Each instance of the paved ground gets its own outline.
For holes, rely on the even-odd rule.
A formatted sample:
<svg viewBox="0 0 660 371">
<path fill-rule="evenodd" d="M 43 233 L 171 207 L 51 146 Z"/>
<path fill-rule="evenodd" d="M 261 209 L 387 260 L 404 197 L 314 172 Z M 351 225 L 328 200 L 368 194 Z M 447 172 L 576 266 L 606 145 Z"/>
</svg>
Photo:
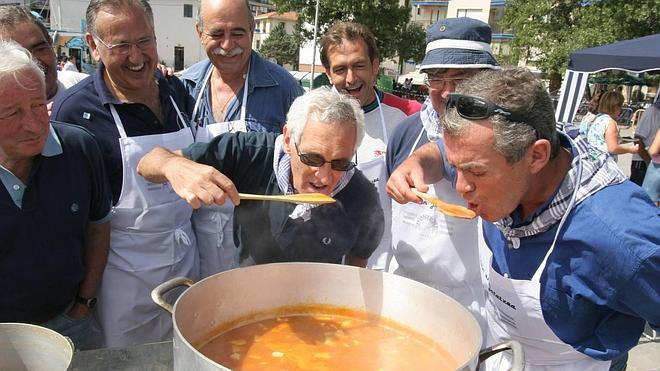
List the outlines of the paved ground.
<svg viewBox="0 0 660 371">
<path fill-rule="evenodd" d="M 639 344 L 634 348 L 630 352 L 627 371 L 660 371 L 660 334 L 656 334 L 659 336 L 654 340 L 650 340 L 645 337 L 641 337 Z M 622 171 L 629 177 L 632 154 L 618 155 L 618 164 Z M 623 129 L 620 133 L 624 143 L 631 141 L 625 138 L 631 138 L 633 133 L 631 129 Z M 651 331 L 647 325 L 646 334 L 651 335 Z"/>
</svg>

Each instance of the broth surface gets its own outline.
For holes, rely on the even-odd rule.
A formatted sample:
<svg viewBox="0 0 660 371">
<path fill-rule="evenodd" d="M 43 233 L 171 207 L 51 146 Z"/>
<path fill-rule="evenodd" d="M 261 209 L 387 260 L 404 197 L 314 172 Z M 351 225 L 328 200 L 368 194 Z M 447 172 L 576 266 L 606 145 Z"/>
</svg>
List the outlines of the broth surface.
<svg viewBox="0 0 660 371">
<path fill-rule="evenodd" d="M 204 345 L 197 347 L 205 356 L 233 370 L 372 370 L 376 371 L 395 370 L 455 370 L 457 365 L 453 358 L 434 341 L 394 321 L 354 309 L 315 305 L 285 308 L 272 313 L 269 319 L 259 314 L 243 321 L 234 321 L 231 327 L 224 326 L 212 332 L 217 335 Z"/>
</svg>

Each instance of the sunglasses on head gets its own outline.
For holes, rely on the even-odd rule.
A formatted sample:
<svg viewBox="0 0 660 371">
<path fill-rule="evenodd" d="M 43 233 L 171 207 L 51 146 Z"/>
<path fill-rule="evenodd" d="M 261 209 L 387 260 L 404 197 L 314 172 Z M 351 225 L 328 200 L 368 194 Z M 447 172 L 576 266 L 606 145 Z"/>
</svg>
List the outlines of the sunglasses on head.
<svg viewBox="0 0 660 371">
<path fill-rule="evenodd" d="M 357 165 L 349 159 L 337 159 L 328 161 L 322 156 L 318 154 L 312 153 L 301 153 L 298 148 L 297 144 L 294 140 L 294 145 L 297 153 L 302 163 L 308 166 L 316 167 L 320 167 L 329 162 L 332 169 L 338 171 L 348 171 L 353 169 Z"/>
<path fill-rule="evenodd" d="M 488 118 L 493 115 L 497 114 L 503 116 L 511 121 L 520 122 L 525 122 L 527 121 L 523 115 L 514 111 L 504 108 L 484 98 L 452 93 L 454 94 L 449 94 L 446 105 L 446 110 L 453 108 L 455 108 L 458 114 L 462 117 L 469 120 L 479 120 Z"/>
</svg>

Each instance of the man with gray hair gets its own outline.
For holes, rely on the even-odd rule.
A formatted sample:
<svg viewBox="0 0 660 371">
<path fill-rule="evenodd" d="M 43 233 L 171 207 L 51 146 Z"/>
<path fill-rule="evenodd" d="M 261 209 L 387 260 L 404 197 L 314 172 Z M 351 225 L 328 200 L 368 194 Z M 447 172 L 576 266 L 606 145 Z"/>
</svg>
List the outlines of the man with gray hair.
<svg viewBox="0 0 660 371">
<path fill-rule="evenodd" d="M 628 350 L 636 345 L 646 322 L 654 328 L 660 328 L 660 297 L 657 284 L 660 280 L 660 214 L 641 188 L 628 181 L 611 157 L 587 144 L 580 135 L 574 140 L 556 130 L 552 102 L 543 84 L 526 68 L 508 68 L 482 72 L 460 84 L 447 98 L 445 114 L 441 119 L 443 138 L 423 146 L 397 168 L 388 181 L 388 193 L 398 202 L 421 202 L 410 187 L 426 191 L 428 183 L 444 177 L 452 182 L 467 204 L 483 221 L 479 229 L 480 268 L 486 294 L 487 346 L 506 340 L 517 340 L 522 346 L 526 370 L 624 370 Z M 504 352 L 487 360 L 486 370 L 510 369 L 512 358 Z"/>
<path fill-rule="evenodd" d="M 192 115 L 195 126 L 195 142 L 207 142 L 223 132 L 250 131 L 261 131 L 281 133 L 289 107 L 295 98 L 303 94 L 303 89 L 285 69 L 265 59 L 251 49 L 255 24 L 248 0 L 200 0 L 196 30 L 208 58 L 195 64 L 185 71 L 181 78 L 188 91 L 196 100 Z M 201 277 L 205 277 L 238 266 L 238 252 L 233 239 L 232 205 L 228 203 L 222 206 L 215 205 L 194 210 L 193 221 L 199 249 Z"/>
<path fill-rule="evenodd" d="M 27 50 L 14 42 L 0 41 L 0 153 L 0 291 L 0 322 L 26 322 L 48 327 L 70 337 L 78 349 L 89 349 L 96 346 L 90 331 L 90 320 L 95 302 L 94 297 L 101 278 L 108 254 L 111 196 L 101 153 L 91 134 L 80 127 L 59 123 L 49 123 L 44 74 Z"/>
<path fill-rule="evenodd" d="M 46 28 L 40 20 L 30 13 L 28 9 L 18 6 L 9 5 L 7 6 L 0 6 L 0 40 L 13 40 L 31 52 L 32 56 L 38 63 L 44 72 L 46 85 L 46 95 L 48 102 L 54 101 L 57 96 L 62 94 L 67 89 L 87 77 L 87 74 L 71 71 L 57 71 L 57 63 L 51 39 Z"/>
<path fill-rule="evenodd" d="M 379 243 L 383 232 L 383 215 L 376 190 L 363 174 L 355 168 L 352 158 L 364 135 L 364 115 L 358 102 L 349 96 L 337 94 L 328 88 L 318 88 L 296 99 L 292 105 L 282 135 L 261 132 L 229 133 L 218 136 L 209 143 L 198 143 L 175 153 L 158 147 L 142 159 L 138 168 L 139 173 L 152 182 L 160 183 L 169 181 L 176 192 L 196 209 L 202 205 L 222 204 L 228 196 L 235 207 L 236 239 L 241 250 L 241 264 L 299 261 L 342 263 L 364 267 L 369 257 Z M 263 201 L 241 201 L 237 192 L 277 195 L 300 193 L 320 193 L 334 197 L 337 203 L 316 206 Z"/>
<path fill-rule="evenodd" d="M 81 125 L 93 133 L 103 152 L 113 195 L 112 234 L 110 252 L 99 293 L 99 303 L 97 314 L 106 346 L 119 347 L 172 339 L 172 318 L 150 299 L 151 290 L 160 283 L 175 277 L 184 276 L 198 280 L 199 264 L 195 238 L 191 223 L 192 208 L 173 193 L 168 185 L 154 186 L 136 174 L 137 161 L 148 151 L 158 145 L 165 146 L 173 150 L 183 148 L 194 142 L 189 118 L 194 103 L 177 77 L 164 77 L 156 68 L 158 57 L 152 10 L 147 0 L 93 0 L 89 3 L 86 13 L 88 31 L 85 36 L 94 57 L 99 63 L 97 70 L 92 76 L 66 91 L 55 103 L 52 115 L 54 119 Z"/>
</svg>

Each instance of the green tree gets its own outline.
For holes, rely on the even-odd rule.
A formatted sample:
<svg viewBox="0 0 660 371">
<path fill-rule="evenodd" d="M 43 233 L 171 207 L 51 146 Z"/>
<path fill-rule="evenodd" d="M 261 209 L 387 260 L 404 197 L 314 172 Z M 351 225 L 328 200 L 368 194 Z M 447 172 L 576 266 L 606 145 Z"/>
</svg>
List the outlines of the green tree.
<svg viewBox="0 0 660 371">
<path fill-rule="evenodd" d="M 364 24 L 374 33 L 382 59 L 394 57 L 398 52 L 397 48 L 410 18 L 410 8 L 406 6 L 400 6 L 398 0 L 319 0 L 320 4 L 318 24 L 318 36 L 323 35 L 335 21 L 354 21 Z M 299 21 L 313 25 L 315 17 L 315 8 L 316 0 L 272 0 L 279 12 L 294 11 L 299 12 Z M 308 30 L 303 30 L 303 39 L 312 40 L 314 33 Z"/>
<path fill-rule="evenodd" d="M 550 80 L 550 92 L 560 89 L 561 77 L 568 64 L 570 53 L 576 50 L 643 36 L 660 32 L 660 2 L 656 0 L 594 0 L 590 1 L 580 0 L 509 0 L 501 25 L 512 30 L 515 36 L 511 43 L 511 49 L 514 60 L 525 59 L 537 66 Z"/>
<path fill-rule="evenodd" d="M 269 36 L 262 44 L 259 49 L 259 52 L 265 57 L 269 59 L 273 59 L 280 65 L 289 64 L 293 66 L 294 70 L 298 70 L 299 38 L 294 35 L 287 34 L 285 31 L 284 23 L 280 23 L 272 29 Z"/>
<path fill-rule="evenodd" d="M 421 25 L 414 23 L 408 23 L 404 28 L 400 36 L 396 50 L 399 57 L 399 73 L 402 73 L 404 61 L 411 60 L 417 62 L 421 62 L 423 59 L 425 54 L 426 42 L 425 38 L 426 34 L 424 29 Z"/>
</svg>

